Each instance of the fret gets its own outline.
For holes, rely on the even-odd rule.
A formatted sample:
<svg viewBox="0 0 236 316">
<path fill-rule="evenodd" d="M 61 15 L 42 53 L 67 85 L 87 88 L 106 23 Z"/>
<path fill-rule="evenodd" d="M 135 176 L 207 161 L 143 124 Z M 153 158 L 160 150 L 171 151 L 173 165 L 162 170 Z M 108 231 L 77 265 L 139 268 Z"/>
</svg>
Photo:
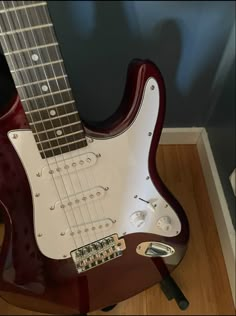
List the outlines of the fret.
<svg viewBox="0 0 236 316">
<path fill-rule="evenodd" d="M 57 117 L 57 119 L 39 122 L 36 123 L 38 124 L 31 124 L 31 128 L 37 133 L 46 129 L 47 130 L 52 128 L 57 129 L 61 129 L 62 126 L 65 125 L 73 123 L 81 123 L 78 113 L 70 116 L 65 116 L 59 119 Z M 62 135 L 57 135 L 60 136 Z"/>
<path fill-rule="evenodd" d="M 23 83 L 25 84 L 37 81 L 38 80 L 43 80 L 52 79 L 56 76 L 61 76 L 65 74 L 66 73 L 62 62 L 53 62 L 53 64 L 48 63 L 42 67 L 33 68 L 15 72 L 11 71 L 12 76 L 16 85 Z"/>
<path fill-rule="evenodd" d="M 22 102 L 24 102 L 37 99 L 40 98 L 48 97 L 49 96 L 53 96 L 57 94 L 60 94 L 64 92 L 71 91 L 71 88 L 66 88 L 68 89 L 61 90 L 54 92 L 47 93 L 43 95 L 37 95 L 33 97 L 30 97 L 25 99 L 21 99 Z"/>
<path fill-rule="evenodd" d="M 49 150 L 45 151 L 46 152 L 40 151 L 42 158 L 46 158 L 62 154 L 69 152 L 67 151 L 72 151 L 78 149 L 83 148 L 87 146 L 87 142 L 86 139 L 79 141 L 69 145 L 64 146 L 60 146 L 57 148 L 51 149 L 47 149 Z"/>
<path fill-rule="evenodd" d="M 80 123 L 76 122 L 73 123 L 67 124 L 65 124 L 59 128 L 49 128 L 46 130 L 37 131 L 37 130 L 33 125 L 32 127 L 33 133 L 35 137 L 38 136 L 41 138 L 42 137 L 45 137 L 46 132 L 48 134 L 57 132 L 59 130 L 63 132 L 63 133 L 67 133 L 70 128 L 73 132 L 73 130 L 82 129 L 81 121 Z M 45 138 L 47 139 L 47 137 Z"/>
<path fill-rule="evenodd" d="M 45 120 L 52 117 L 67 115 L 68 114 L 77 111 L 76 105 L 73 103 L 72 103 L 65 106 L 64 106 L 59 107 L 53 106 L 49 108 L 46 106 L 45 108 L 36 110 L 33 112 L 26 112 L 27 117 L 29 122 L 31 123 L 37 121 Z"/>
<path fill-rule="evenodd" d="M 23 52 L 16 55 L 13 55 L 9 56 L 9 55 L 5 56 L 9 65 L 10 69 L 14 71 L 24 71 L 28 69 L 33 69 L 41 66 L 44 67 L 45 65 L 52 64 L 56 62 L 59 60 L 63 61 L 62 60 L 58 47 L 54 45 L 47 48 L 35 49 L 30 52 L 30 51 Z"/>
<path fill-rule="evenodd" d="M 23 101 L 22 104 L 25 111 L 27 111 L 45 108 L 45 107 L 49 107 L 66 102 L 72 101 L 73 99 L 73 97 L 71 91 L 64 92 L 60 91 L 61 92 L 56 94 L 45 96 L 41 96 L 41 99 L 40 96 L 37 100 L 33 99 L 27 101 Z"/>
<path fill-rule="evenodd" d="M 36 26 L 20 29 L 18 29 L 14 30 L 1 33 L 1 36 L 12 35 L 24 32 L 32 32 L 32 31 L 44 28 L 52 27 L 54 25 L 50 24 L 45 24 L 43 25 Z"/>
<path fill-rule="evenodd" d="M 45 64 L 34 65 L 27 67 L 17 69 L 13 70 L 11 70 L 11 73 L 15 73 L 17 71 L 24 71 L 30 69 L 35 69 L 41 67 L 43 67 L 48 65 L 52 65 L 57 63 L 61 63 L 64 61 L 61 59 L 53 62 L 43 63 Z"/>
<path fill-rule="evenodd" d="M 10 13 L 9 11 L 1 12 L 1 17 L 2 23 L 4 30 L 4 32 L 14 32 L 18 31 L 19 32 L 24 31 L 24 29 L 33 29 L 48 24 L 52 24 L 46 10 L 45 11 L 45 7 L 39 6 L 36 11 L 35 7 L 25 8 L 24 8 L 20 11 L 14 10 L 14 8 L 11 8 Z"/>
<path fill-rule="evenodd" d="M 47 3 L 43 1 L 7 1 L 1 1 L 0 4 L 0 13 L 4 13 L 6 11 L 16 10 L 20 10 L 26 8 L 36 7 L 44 5 L 44 6 L 48 4 Z M 25 4 L 26 2 L 27 4 L 27 5 Z"/>
<path fill-rule="evenodd" d="M 29 86 L 41 83 L 45 83 L 46 81 L 44 80 L 40 80 L 35 82 L 29 83 L 28 83 L 16 86 L 16 88 L 20 88 Z M 62 75 L 64 76 L 60 76 L 53 78 L 47 79 L 47 81 L 51 81 L 53 80 L 62 79 L 67 77 L 67 75 Z"/>
<path fill-rule="evenodd" d="M 22 87 L 18 87 L 18 91 L 19 93 L 22 97 L 22 102 L 36 99 L 52 95 L 53 96 L 58 93 L 62 93 L 67 91 L 71 91 L 71 88 L 67 88 L 69 87 L 69 82 L 65 79 L 67 78 L 63 78 L 61 79 L 56 80 L 51 79 L 51 80 L 47 82 L 45 80 L 43 83 L 39 84 L 33 84 L 30 86 Z M 23 99 L 23 98 L 26 94 L 27 95 L 27 99 Z"/>
<path fill-rule="evenodd" d="M 86 140 L 87 139 L 83 137 L 83 138 L 75 140 L 69 142 L 65 142 L 65 143 L 61 145 L 57 145 L 46 148 L 42 148 L 42 146 L 40 143 L 39 145 L 41 148 L 40 152 L 45 151 L 43 152 L 50 150 L 59 149 L 64 146 L 67 146 L 81 142 Z"/>
<path fill-rule="evenodd" d="M 7 52 L 34 47 L 40 45 L 46 44 L 50 44 L 55 42 L 55 35 L 52 27 L 48 27 L 45 29 L 41 28 L 14 34 L 3 35 L 1 34 L 3 39 L 1 42 L 4 52 Z"/>
<path fill-rule="evenodd" d="M 77 111 L 73 111 L 75 112 L 68 113 L 64 115 L 53 117 L 47 118 L 49 119 L 44 119 L 39 121 L 35 121 L 31 123 L 29 123 L 30 125 L 41 124 L 43 121 L 43 125 L 45 122 L 49 122 L 53 123 L 54 120 L 61 120 L 63 118 L 68 117 L 68 118 L 72 115 L 78 115 L 78 112 Z M 80 123 L 80 121 L 77 122 Z"/>
<path fill-rule="evenodd" d="M 68 136 L 68 135 L 63 138 L 54 140 L 49 140 L 48 142 L 42 143 L 38 143 L 37 145 L 40 151 L 44 151 L 51 150 L 59 148 L 63 146 L 68 146 L 71 144 L 72 144 L 86 140 L 84 136 L 76 138 L 75 135 Z"/>
<path fill-rule="evenodd" d="M 10 56 L 16 54 L 22 53 L 23 52 L 27 52 L 33 50 L 37 50 L 43 48 L 48 48 L 53 46 L 57 46 L 60 44 L 57 42 L 49 44 L 34 46 L 34 47 L 18 50 L 13 51 L 4 53 L 5 56 Z"/>
<path fill-rule="evenodd" d="M 44 139 L 46 140 L 35 142 L 38 144 L 40 144 L 53 141 L 55 140 L 59 140 L 63 138 L 65 138 L 71 136 L 75 136 L 75 135 L 83 133 L 83 130 L 81 130 L 71 133 L 69 133 L 65 135 L 52 138 Z"/>
<path fill-rule="evenodd" d="M 73 99 L 72 101 L 64 102 L 60 104 L 57 104 L 53 106 L 42 108 L 37 109 L 28 111 L 25 111 L 25 113 L 30 115 L 31 114 L 37 113 L 43 111 L 49 111 L 56 108 L 61 107 L 65 107 L 67 105 L 71 105 L 76 106 L 74 105 L 75 101 Z"/>
</svg>

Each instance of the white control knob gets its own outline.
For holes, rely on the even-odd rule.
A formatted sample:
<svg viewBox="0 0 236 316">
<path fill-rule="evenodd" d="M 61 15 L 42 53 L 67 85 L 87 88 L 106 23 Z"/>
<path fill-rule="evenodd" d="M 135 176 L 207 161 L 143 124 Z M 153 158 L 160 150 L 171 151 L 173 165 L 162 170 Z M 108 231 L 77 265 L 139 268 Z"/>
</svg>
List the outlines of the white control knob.
<svg viewBox="0 0 236 316">
<path fill-rule="evenodd" d="M 140 228 L 145 222 L 146 212 L 142 211 L 137 211 L 133 213 L 130 217 L 130 221 L 135 227 Z"/>
<path fill-rule="evenodd" d="M 171 230 L 172 229 L 171 220 L 169 216 L 164 216 L 160 218 L 157 222 L 157 226 L 163 230 L 163 231 L 167 232 Z"/>
</svg>

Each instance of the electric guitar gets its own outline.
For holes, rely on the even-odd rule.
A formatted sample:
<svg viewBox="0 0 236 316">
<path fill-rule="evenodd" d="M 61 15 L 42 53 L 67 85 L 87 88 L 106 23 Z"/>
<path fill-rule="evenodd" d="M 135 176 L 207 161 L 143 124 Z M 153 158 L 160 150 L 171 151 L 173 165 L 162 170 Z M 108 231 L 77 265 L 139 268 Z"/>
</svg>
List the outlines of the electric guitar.
<svg viewBox="0 0 236 316">
<path fill-rule="evenodd" d="M 181 261 L 186 252 L 189 236 L 188 220 L 182 207 L 162 182 L 156 169 L 156 152 L 162 129 L 165 111 L 165 88 L 161 73 L 151 61 L 134 59 L 128 67 L 126 87 L 120 107 L 112 117 L 98 126 L 82 122 L 78 113 L 48 10 L 45 1 L 0 1 L 0 39 L 6 59 L 18 92 L 5 114 L 0 117 L 0 208 L 4 217 L 5 233 L 0 256 L 0 296 L 10 303 L 31 310 L 49 313 L 71 314 L 86 313 L 120 302 L 152 286 L 167 277 Z"/>
</svg>

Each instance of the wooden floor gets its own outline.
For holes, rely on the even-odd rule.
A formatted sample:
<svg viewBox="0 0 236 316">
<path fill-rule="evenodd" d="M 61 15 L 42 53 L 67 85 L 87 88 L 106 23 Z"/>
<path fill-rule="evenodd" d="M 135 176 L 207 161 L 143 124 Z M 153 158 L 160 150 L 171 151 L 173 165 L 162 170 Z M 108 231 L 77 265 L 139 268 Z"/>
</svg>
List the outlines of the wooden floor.
<svg viewBox="0 0 236 316">
<path fill-rule="evenodd" d="M 91 313 L 91 315 L 235 315 L 235 310 L 232 298 L 228 279 L 212 211 L 206 188 L 196 147 L 195 145 L 163 145 L 159 147 L 157 157 L 157 164 L 159 172 L 168 187 L 182 204 L 189 218 L 191 234 L 189 246 L 186 256 L 173 274 L 174 278 L 180 286 L 190 302 L 189 308 L 184 312 L 179 310 L 174 301 L 168 301 L 157 285 L 136 296 L 121 303 L 112 311 L 108 313 L 98 312 Z M 28 315 L 37 314 L 32 312 L 23 310 L 9 305 L 0 299 L 0 315 Z"/>
</svg>

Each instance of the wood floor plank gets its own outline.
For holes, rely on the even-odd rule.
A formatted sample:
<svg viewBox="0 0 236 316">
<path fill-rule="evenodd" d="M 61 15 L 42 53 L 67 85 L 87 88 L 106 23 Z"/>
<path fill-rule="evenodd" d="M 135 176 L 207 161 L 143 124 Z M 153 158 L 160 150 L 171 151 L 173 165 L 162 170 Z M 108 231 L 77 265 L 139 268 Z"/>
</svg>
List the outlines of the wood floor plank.
<svg viewBox="0 0 236 316">
<path fill-rule="evenodd" d="M 174 301 L 167 301 L 158 284 L 140 294 L 125 301 L 118 304 L 116 308 L 110 312 L 106 313 L 98 311 L 89 314 L 92 315 L 235 315 L 235 311 L 219 239 L 210 202 L 196 146 L 194 145 L 161 145 L 158 150 L 157 157 L 157 168 L 163 180 L 171 191 L 181 203 L 188 217 L 190 225 L 190 240 L 188 250 L 183 260 L 173 273 L 173 277 L 180 286 L 190 302 L 189 308 L 185 311 L 180 311 Z M 41 314 L 20 309 L 12 306 L 0 300 L 0 315 L 32 315 Z"/>
</svg>

